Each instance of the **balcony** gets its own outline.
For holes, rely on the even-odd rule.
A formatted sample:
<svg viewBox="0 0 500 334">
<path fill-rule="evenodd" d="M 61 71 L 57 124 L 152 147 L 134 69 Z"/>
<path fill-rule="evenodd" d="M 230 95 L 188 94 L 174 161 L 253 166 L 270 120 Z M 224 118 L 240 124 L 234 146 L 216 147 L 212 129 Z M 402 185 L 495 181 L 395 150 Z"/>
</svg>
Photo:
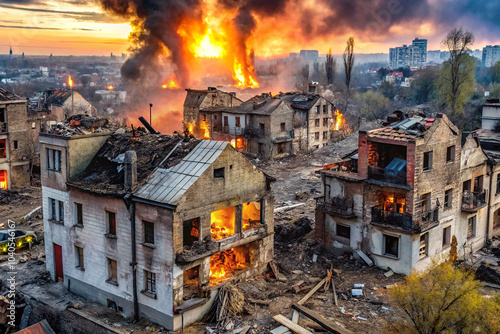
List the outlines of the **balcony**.
<svg viewBox="0 0 500 334">
<path fill-rule="evenodd" d="M 246 129 L 245 127 L 244 134 L 246 135 L 256 137 L 264 137 L 265 135 L 265 131 L 262 129 L 258 129 L 247 127 Z"/>
<path fill-rule="evenodd" d="M 226 125 L 227 126 L 214 126 L 212 129 L 213 132 L 224 133 L 228 134 L 241 136 L 242 135 L 245 133 L 245 129 L 240 127 L 236 127 L 231 129 L 230 127 Z"/>
<path fill-rule="evenodd" d="M 345 218 L 354 218 L 356 217 L 353 211 L 353 201 L 349 199 L 342 197 L 335 197 L 325 202 L 325 198 L 317 198 L 317 209 L 331 214 L 337 216 Z"/>
<path fill-rule="evenodd" d="M 279 142 L 292 140 L 294 136 L 294 132 L 293 130 L 291 131 L 284 131 L 277 133 L 273 136 L 272 137 L 272 141 L 275 142 Z"/>
<path fill-rule="evenodd" d="M 419 233 L 427 229 L 431 226 L 439 223 L 439 208 L 437 208 L 423 212 L 420 221 L 415 221 L 411 215 L 385 210 L 381 207 L 372 207 L 372 216 L 371 220 L 372 224 L 409 231 L 416 233 Z"/>
<path fill-rule="evenodd" d="M 473 192 L 467 190 L 463 192 L 462 201 L 462 206 L 461 204 L 462 211 L 470 212 L 474 212 L 486 206 L 486 190 L 484 190 Z"/>
<path fill-rule="evenodd" d="M 388 183 L 395 184 L 403 185 L 407 185 L 407 180 L 406 171 L 402 170 L 398 171 L 394 169 L 382 168 L 370 165 L 368 167 L 368 173 L 369 179 L 371 179 Z"/>
</svg>

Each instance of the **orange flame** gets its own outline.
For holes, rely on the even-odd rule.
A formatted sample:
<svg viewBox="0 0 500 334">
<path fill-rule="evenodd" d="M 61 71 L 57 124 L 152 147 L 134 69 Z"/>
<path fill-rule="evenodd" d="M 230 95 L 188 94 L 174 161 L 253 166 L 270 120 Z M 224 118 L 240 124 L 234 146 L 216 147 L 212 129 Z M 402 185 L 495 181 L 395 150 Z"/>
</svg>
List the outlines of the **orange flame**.
<svg viewBox="0 0 500 334">
<path fill-rule="evenodd" d="M 114 90 L 114 86 L 112 85 L 108 85 L 107 88 L 109 90 Z"/>
<path fill-rule="evenodd" d="M 68 83 L 70 87 L 71 90 L 73 86 L 73 81 L 71 76 L 69 76 L 68 81 Z"/>
<path fill-rule="evenodd" d="M 194 124 L 189 123 L 187 128 L 188 130 L 189 135 L 193 135 L 194 125 Z"/>
<path fill-rule="evenodd" d="M 247 203 L 243 203 L 242 210 L 242 219 L 243 231 L 248 230 L 256 227 L 261 224 L 261 206 L 259 202 L 251 202 Z"/>
<path fill-rule="evenodd" d="M 7 173 L 4 169 L 3 171 L 0 171 L 0 190 L 6 190 L 7 188 Z"/>
<path fill-rule="evenodd" d="M 200 124 L 200 129 L 202 130 L 203 134 L 203 139 L 208 140 L 210 139 L 210 135 L 209 126 L 207 122 L 205 121 L 201 121 Z"/>
<path fill-rule="evenodd" d="M 232 236 L 235 232 L 235 207 L 229 207 L 211 213 L 211 235 L 212 241 L 216 241 Z"/>
<path fill-rule="evenodd" d="M 336 110 L 335 111 L 335 119 L 336 117 L 335 123 L 334 130 L 340 130 L 345 124 L 345 118 L 344 118 L 342 113 L 340 113 L 338 109 Z"/>
<path fill-rule="evenodd" d="M 249 257 L 249 253 L 247 249 L 243 246 L 239 246 L 222 252 L 217 253 L 211 256 L 210 261 L 209 270 L 210 282 L 215 285 L 220 283 L 230 274 L 238 270 L 247 268 L 250 264 Z"/>
<path fill-rule="evenodd" d="M 171 79 L 173 80 L 171 80 L 167 83 L 163 84 L 162 87 L 163 89 L 174 88 L 178 88 L 178 85 L 175 80 Z"/>
</svg>

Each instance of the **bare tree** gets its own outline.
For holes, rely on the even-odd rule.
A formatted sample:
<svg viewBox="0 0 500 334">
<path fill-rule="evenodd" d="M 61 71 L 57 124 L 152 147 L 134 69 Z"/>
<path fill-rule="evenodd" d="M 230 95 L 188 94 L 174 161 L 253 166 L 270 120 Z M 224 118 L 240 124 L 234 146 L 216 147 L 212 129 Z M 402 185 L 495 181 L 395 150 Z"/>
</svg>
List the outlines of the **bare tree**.
<svg viewBox="0 0 500 334">
<path fill-rule="evenodd" d="M 354 64 L 354 48 L 355 42 L 353 37 L 352 36 L 348 38 L 346 47 L 343 56 L 344 67 L 345 73 L 345 83 L 348 93 L 349 91 L 351 80 L 351 75 Z"/>
<path fill-rule="evenodd" d="M 296 75 L 296 85 L 297 89 L 303 93 L 305 93 L 308 91 L 309 77 L 310 72 L 309 65 L 310 64 L 307 64 L 302 67 L 301 67 Z"/>
<path fill-rule="evenodd" d="M 467 66 L 468 58 L 468 51 L 470 51 L 475 39 L 474 35 L 470 32 L 466 31 L 461 28 L 455 28 L 450 31 L 442 43 L 448 50 L 450 55 L 448 62 L 449 71 L 444 79 L 447 83 L 447 100 L 449 100 L 449 106 L 454 113 L 462 109 L 458 105 L 460 98 L 462 88 L 470 78 L 471 66 Z"/>
<path fill-rule="evenodd" d="M 327 81 L 327 84 L 330 85 L 334 83 L 335 76 L 336 62 L 332 54 L 332 49 L 330 48 L 328 53 L 326 56 L 325 68 Z"/>
</svg>

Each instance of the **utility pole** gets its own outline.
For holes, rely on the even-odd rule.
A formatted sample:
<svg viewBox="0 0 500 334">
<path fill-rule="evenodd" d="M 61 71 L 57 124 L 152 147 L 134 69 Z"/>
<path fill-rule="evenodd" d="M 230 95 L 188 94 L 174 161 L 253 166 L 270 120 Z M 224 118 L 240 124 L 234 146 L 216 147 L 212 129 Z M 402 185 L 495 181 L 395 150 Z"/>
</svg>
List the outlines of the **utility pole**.
<svg viewBox="0 0 500 334">
<path fill-rule="evenodd" d="M 152 109 L 153 105 L 151 102 L 149 106 L 150 106 L 150 124 L 152 127 Z"/>
</svg>

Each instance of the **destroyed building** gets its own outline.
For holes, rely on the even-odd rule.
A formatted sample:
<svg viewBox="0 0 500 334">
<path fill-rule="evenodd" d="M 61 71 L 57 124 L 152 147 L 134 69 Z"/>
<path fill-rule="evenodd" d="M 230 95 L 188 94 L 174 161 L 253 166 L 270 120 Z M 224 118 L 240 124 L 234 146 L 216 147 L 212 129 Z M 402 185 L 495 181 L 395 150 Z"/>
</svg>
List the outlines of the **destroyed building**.
<svg viewBox="0 0 500 334">
<path fill-rule="evenodd" d="M 201 109 L 201 113 L 207 122 L 206 136 L 210 139 L 228 141 L 237 149 L 251 156 L 263 159 L 275 159 L 280 158 L 301 152 L 305 152 L 325 146 L 330 140 L 334 122 L 334 105 L 318 95 L 284 94 L 273 96 L 267 92 L 252 98 L 235 107 L 222 107 L 218 106 Z"/>
<path fill-rule="evenodd" d="M 126 132 L 122 129 L 111 135 L 107 133 L 79 134 L 69 136 L 41 133 L 42 157 L 42 182 L 46 264 L 53 279 L 62 281 L 68 290 L 92 300 L 114 308 L 124 316 L 143 316 L 169 329 L 174 330 L 200 319 L 210 307 L 219 286 L 224 282 L 249 277 L 260 272 L 273 257 L 274 200 L 269 188 L 273 179 L 262 172 L 227 142 L 199 140 L 138 132 Z"/>
<path fill-rule="evenodd" d="M 236 97 L 236 93 L 232 92 L 225 92 L 209 86 L 207 90 L 202 90 L 186 89 L 187 93 L 183 108 L 183 119 L 184 129 L 188 131 L 197 138 L 206 139 L 210 139 L 208 130 L 208 126 L 206 116 L 199 111 L 202 109 L 219 106 L 224 107 L 233 107 L 238 106 L 243 102 Z"/>
<path fill-rule="evenodd" d="M 28 157 L 29 153 L 29 147 L 27 123 L 27 100 L 0 87 L 0 190 L 19 188 L 28 185 L 30 181 L 29 164 Z"/>
<path fill-rule="evenodd" d="M 490 175 L 487 164 L 487 158 L 474 135 L 467 137 L 462 146 L 461 132 L 441 113 L 436 118 L 416 117 L 401 119 L 383 128 L 367 131 L 360 131 L 358 151 L 340 162 L 325 166 L 321 172 L 323 184 L 323 196 L 317 200 L 316 219 L 316 238 L 328 246 L 351 251 L 361 250 L 369 254 L 377 266 L 405 274 L 428 267 L 433 259 L 447 257 L 453 235 L 457 238 L 459 255 L 469 254 L 483 247 L 488 237 L 487 203 Z"/>
</svg>

